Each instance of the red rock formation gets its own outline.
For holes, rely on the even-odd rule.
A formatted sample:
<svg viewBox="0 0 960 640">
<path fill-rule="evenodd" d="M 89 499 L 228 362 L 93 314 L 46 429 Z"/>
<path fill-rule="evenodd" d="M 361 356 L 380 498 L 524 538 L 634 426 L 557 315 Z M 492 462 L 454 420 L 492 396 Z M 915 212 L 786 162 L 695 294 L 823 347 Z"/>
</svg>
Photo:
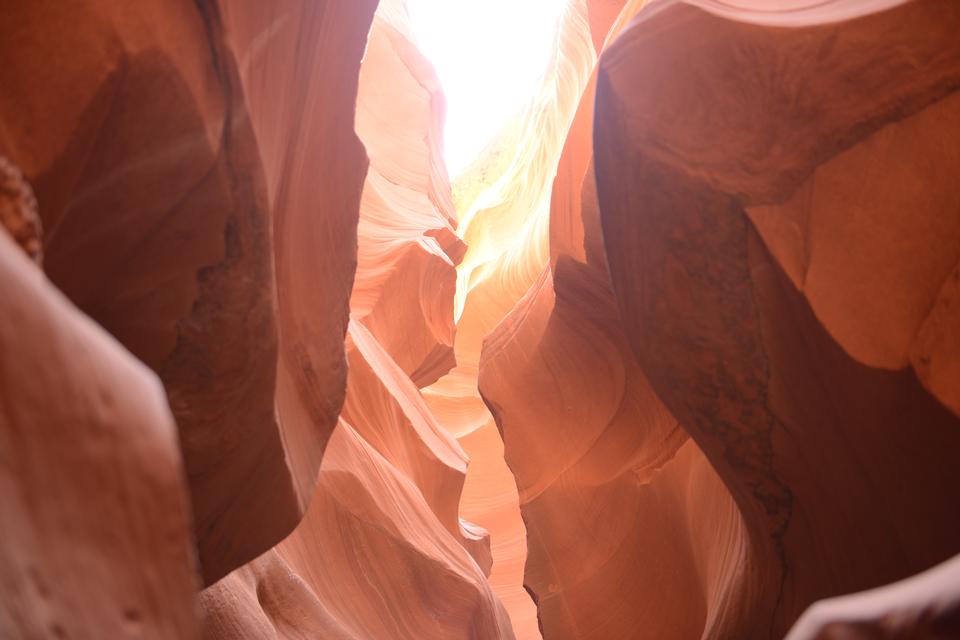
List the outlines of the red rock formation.
<svg viewBox="0 0 960 640">
<path fill-rule="evenodd" d="M 536 600 L 544 638 L 628 638 L 641 628 L 648 637 L 736 637 L 753 594 L 743 592 L 752 569 L 750 548 L 744 544 L 742 520 L 729 494 L 703 454 L 660 402 L 631 353 L 617 313 L 606 271 L 593 178 L 591 137 L 595 82 L 590 81 L 572 125 L 553 186 L 550 220 L 551 265 L 484 345 L 479 385 L 503 432 L 507 460 L 517 480 L 530 548 L 524 582 Z M 608 6 L 590 6 L 595 45 L 600 47 L 615 20 Z M 636 4 L 624 7 L 619 24 L 640 7 Z"/>
<path fill-rule="evenodd" d="M 469 472 L 460 512 L 490 531 L 494 561 L 490 580 L 511 615 L 517 635 L 525 640 L 539 637 L 533 605 L 522 587 L 522 567 L 526 555 L 524 526 L 518 509 L 516 484 L 503 460 L 502 447 L 492 417 L 478 394 L 477 381 L 482 342 L 537 279 L 547 260 L 550 186 L 571 119 L 596 57 L 590 43 L 586 5 L 578 1 L 569 4 L 558 25 L 558 48 L 530 102 L 505 129 L 503 133 L 465 174 L 458 178 L 454 187 L 459 199 L 460 233 L 469 247 L 462 263 L 458 266 L 456 368 L 424 391 L 426 399 L 442 424 L 459 438 L 467 453 L 475 461 Z"/>
<path fill-rule="evenodd" d="M 318 488 L 306 518 L 291 537 L 268 554 L 204 592 L 204 638 L 254 637 L 255 633 L 283 638 L 308 638 L 321 631 L 326 637 L 356 640 L 371 638 L 512 638 L 509 621 L 489 589 L 480 568 L 432 513 L 419 488 L 343 421 L 331 440 L 320 474 Z"/>
<path fill-rule="evenodd" d="M 509 618 L 485 579 L 492 563 L 489 538 L 483 529 L 460 519 L 458 510 L 468 459 L 454 438 L 437 423 L 416 387 L 446 372 L 453 342 L 454 265 L 463 252 L 450 216 L 449 187 L 439 155 L 443 104 L 432 69 L 412 46 L 403 2 L 386 1 L 378 8 L 361 74 L 358 101 L 358 131 L 367 144 L 372 163 L 361 205 L 358 266 L 347 345 L 350 373 L 341 422 L 326 451 L 310 511 L 291 536 L 267 554 L 206 590 L 202 597 L 205 637 L 222 639 L 260 634 L 292 639 L 319 632 L 337 638 L 513 638 Z M 403 127 L 387 126 L 394 111 L 404 114 Z"/>
<path fill-rule="evenodd" d="M 916 167 L 953 166 L 957 156 L 936 140 L 957 140 L 955 89 L 960 81 L 959 10 L 955 3 L 929 0 L 836 24 L 772 30 L 673 3 L 640 16 L 604 55 L 598 87 L 595 145 L 599 202 L 612 282 L 627 338 L 654 390 L 702 449 L 738 503 L 759 572 L 752 580 L 763 593 L 746 638 L 782 634 L 812 600 L 891 582 L 931 566 L 958 551 L 960 518 L 942 505 L 958 502 L 959 418 L 936 399 L 957 354 L 951 351 L 950 306 L 934 302 L 960 255 L 955 187 L 950 179 Z M 908 367 L 913 332 L 934 325 L 924 347 L 939 363 L 924 374 Z M 894 215 L 881 215 L 905 197 L 912 204 L 909 234 Z"/>
<path fill-rule="evenodd" d="M 960 367 L 960 95 L 960 6 L 951 0 L 688 0 L 571 0 L 558 27 L 556 49 L 536 94 L 452 188 L 441 157 L 444 101 L 436 75 L 415 44 L 405 0 L 361 0 L 207 1 L 34 0 L 0 5 L 0 564 L 0 636 L 17 638 L 404 639 L 726 639 L 870 637 L 951 637 L 959 635 L 956 578 L 960 542 Z"/>
<path fill-rule="evenodd" d="M 853 638 L 889 639 L 908 638 L 919 640 L 936 640 L 959 637 L 960 628 L 960 557 L 956 557 L 927 571 L 894 584 L 864 592 L 817 602 L 803 615 L 787 636 L 787 640 L 837 640 Z"/>
<path fill-rule="evenodd" d="M 411 380 L 360 323 L 351 324 L 349 346 L 351 372 L 343 419 L 328 447 L 309 513 L 290 537 L 266 555 L 203 592 L 204 637 L 224 639 L 261 633 L 289 639 L 322 631 L 336 638 L 513 638 L 509 619 L 485 581 L 492 561 L 485 533 L 458 520 L 457 508 L 467 459 L 455 441 L 435 422 Z"/>
<path fill-rule="evenodd" d="M 459 494 L 465 473 L 466 458 L 454 440 L 434 422 L 413 383 L 363 326 L 353 323 L 350 334 L 351 373 L 344 416 L 328 447 L 311 507 L 294 533 L 274 550 L 203 592 L 204 638 L 225 638 L 253 635 L 256 629 L 270 629 L 280 638 L 296 638 L 311 631 L 327 630 L 334 638 L 513 638 L 509 619 L 490 589 L 484 574 L 490 568 L 489 541 L 472 527 L 465 531 L 457 515 Z"/>
<path fill-rule="evenodd" d="M 261 152 L 272 213 L 279 349 L 275 407 L 293 492 L 292 526 L 309 502 L 326 442 L 334 427 L 345 393 L 346 362 L 343 350 L 356 257 L 355 248 L 359 201 L 367 165 L 366 155 L 352 128 L 360 63 L 376 1 L 366 0 L 347 4 L 329 1 L 286 0 L 267 4 L 252 0 L 221 3 L 227 38 L 236 58 L 252 125 Z M 269 500 L 278 501 L 283 492 L 265 491 Z M 258 488 L 264 480 L 257 475 Z"/>
<path fill-rule="evenodd" d="M 197 628 L 192 600 L 196 586 L 186 497 L 174 424 L 157 378 L 63 297 L 0 228 L 0 521 L 0 636 L 7 638 L 194 638 Z M 9 204 L 0 192 L 0 209 Z"/>
<path fill-rule="evenodd" d="M 7 158 L 0 156 L 0 226 L 6 230 L 28 256 L 38 264 L 42 264 L 42 226 L 37 209 L 37 203 L 31 187 L 26 182 L 20 172 Z"/>
<path fill-rule="evenodd" d="M 442 127 L 445 101 L 433 68 L 415 47 L 404 3 L 382 1 L 361 69 L 356 126 L 372 161 L 364 188 L 358 232 L 358 270 L 351 300 L 351 316 L 362 321 L 419 387 L 428 386 L 453 367 L 454 324 L 452 299 L 456 285 L 456 266 L 466 249 L 457 236 L 449 183 L 442 157 Z"/>
<path fill-rule="evenodd" d="M 564 256 L 487 341 L 481 366 L 480 387 L 501 427 L 508 462 L 517 479 L 530 548 L 524 582 L 538 603 L 539 619 L 545 638 L 628 638 L 639 627 L 654 637 L 696 637 L 707 627 L 722 637 L 738 637 L 727 616 L 748 605 L 742 578 L 750 572 L 750 553 L 743 543 L 742 521 L 728 492 L 702 454 L 654 394 L 626 344 L 604 273 Z"/>
<path fill-rule="evenodd" d="M 224 3 L 154 2 L 133 5 L 87 0 L 66 11 L 55 2 L 6 2 L 0 13 L 0 83 L 5 87 L 0 105 L 4 133 L 0 145 L 35 185 L 45 229 L 46 271 L 59 288 L 162 377 L 180 430 L 204 577 L 209 583 L 275 544 L 296 525 L 309 500 L 325 442 L 334 425 L 344 394 L 345 362 L 342 347 L 355 254 L 355 227 L 366 158 L 351 128 L 357 73 L 374 2 L 333 9 L 334 3 Z"/>
</svg>

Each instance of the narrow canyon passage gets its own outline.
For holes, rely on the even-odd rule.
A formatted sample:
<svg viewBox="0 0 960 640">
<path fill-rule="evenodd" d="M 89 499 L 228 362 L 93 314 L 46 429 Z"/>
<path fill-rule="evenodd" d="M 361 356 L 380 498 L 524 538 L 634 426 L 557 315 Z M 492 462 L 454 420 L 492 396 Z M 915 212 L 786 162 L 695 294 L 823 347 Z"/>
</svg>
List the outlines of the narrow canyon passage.
<svg viewBox="0 0 960 640">
<path fill-rule="evenodd" d="M 520 514 L 516 482 L 505 462 L 500 434 L 478 391 L 479 363 L 483 340 L 514 306 L 546 264 L 547 225 L 552 179 L 575 106 L 595 57 L 589 45 L 589 30 L 582 6 L 562 0 L 532 2 L 518 8 L 515 3 L 437 2 L 418 0 L 409 4 L 420 45 L 437 67 L 446 98 L 445 159 L 453 174 L 452 187 L 459 225 L 458 233 L 468 248 L 457 269 L 455 367 L 422 393 L 444 427 L 457 437 L 470 459 L 460 507 L 461 516 L 488 529 L 494 566 L 489 577 L 491 587 L 506 608 L 518 640 L 540 638 L 534 604 L 523 587 L 523 571 L 527 553 L 526 532 Z"/>
<path fill-rule="evenodd" d="M 7 0 L 0 13 L 0 638 L 218 640 L 800 640 L 960 638 L 960 171 L 960 4 L 952 0 L 80 0 Z"/>
</svg>

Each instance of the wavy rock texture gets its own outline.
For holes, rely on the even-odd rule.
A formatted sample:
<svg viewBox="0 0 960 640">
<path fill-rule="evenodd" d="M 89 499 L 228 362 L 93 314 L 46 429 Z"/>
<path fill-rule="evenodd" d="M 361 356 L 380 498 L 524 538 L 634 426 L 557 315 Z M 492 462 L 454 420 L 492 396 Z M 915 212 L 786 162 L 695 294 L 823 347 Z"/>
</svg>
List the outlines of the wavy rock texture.
<svg viewBox="0 0 960 640">
<path fill-rule="evenodd" d="M 228 40 L 236 56 L 251 121 L 261 153 L 271 208 L 279 357 L 276 367 L 275 409 L 289 478 L 293 490 L 295 525 L 310 500 L 324 448 L 336 422 L 345 394 L 346 363 L 343 346 L 356 261 L 355 244 L 359 201 L 368 160 L 352 128 L 360 62 L 376 4 L 374 0 L 346 3 L 291 0 L 266 4 L 252 1 L 220 3 Z M 285 487 L 266 494 L 274 502 L 290 491 Z M 265 479 L 255 478 L 259 489 Z"/>
<path fill-rule="evenodd" d="M 347 347 L 350 375 L 340 423 L 326 450 L 309 512 L 291 536 L 265 555 L 206 590 L 201 598 L 205 638 L 264 637 L 402 638 L 514 638 L 510 620 L 486 579 L 493 563 L 488 533 L 458 516 L 468 458 L 455 439 L 434 418 L 416 386 L 436 379 L 452 366 L 454 269 L 464 247 L 456 236 L 449 187 L 440 154 L 443 100 L 432 68 L 414 48 L 403 1 L 382 1 L 376 14 L 360 75 L 357 127 L 370 155 L 370 169 L 361 201 L 357 276 L 353 292 Z M 404 116 L 398 123 L 391 119 L 399 111 Z"/>
<path fill-rule="evenodd" d="M 491 591 L 479 562 L 490 569 L 489 544 L 473 529 L 464 532 L 457 516 L 457 500 L 465 472 L 465 456 L 456 444 L 437 424 L 430 424 L 425 404 L 410 380 L 359 324 L 351 327 L 351 374 L 345 414 L 357 419 L 358 429 L 343 418 L 328 446 L 309 513 L 293 534 L 269 553 L 206 590 L 201 599 L 204 616 L 204 638 L 248 637 L 260 632 L 268 637 L 298 638 L 322 631 L 335 638 L 365 639 L 370 638 L 514 638 L 508 616 Z"/>
<path fill-rule="evenodd" d="M 592 137 L 595 79 L 590 79 L 568 136 L 553 185 L 549 236 L 551 264 L 527 294 L 485 342 L 480 368 L 480 389 L 496 417 L 504 439 L 506 459 L 516 477 L 528 539 L 525 584 L 536 600 L 544 638 L 634 638 L 642 628 L 642 637 L 739 637 L 753 594 L 746 592 L 753 554 L 743 535 L 743 522 L 730 495 L 702 453 L 656 396 L 631 352 L 622 328 L 606 271 L 593 176 Z M 589 4 L 594 46 L 601 47 L 609 32 L 618 32 L 644 3 Z"/>
<path fill-rule="evenodd" d="M 774 30 L 670 2 L 640 16 L 603 56 L 598 84 L 594 147 L 601 220 L 612 283 L 627 339 L 654 391 L 702 449 L 736 502 L 758 570 L 748 579 L 759 594 L 746 637 L 780 636 L 812 600 L 884 584 L 921 571 L 958 552 L 960 518 L 942 505 L 957 502 L 960 417 L 949 409 L 956 381 L 949 379 L 957 354 L 950 301 L 958 256 L 956 191 L 951 176 L 956 162 L 956 89 L 960 84 L 959 10 L 955 3 L 929 0 L 835 24 Z M 910 224 L 895 210 L 909 201 Z"/>
<path fill-rule="evenodd" d="M 205 580 L 209 583 L 275 544 L 296 525 L 310 497 L 324 446 L 342 402 L 345 382 L 344 337 L 354 260 L 355 224 L 366 158 L 351 129 L 357 70 L 373 8 L 372 2 L 334 9 L 334 3 L 224 3 L 223 16 L 213 3 L 151 1 L 134 5 L 91 0 L 71 3 L 69 12 L 58 2 L 10 2 L 0 10 L 2 84 L 0 145 L 35 186 L 44 228 L 45 269 L 55 285 L 162 377 L 177 422 L 191 489 L 195 526 Z"/>
<path fill-rule="evenodd" d="M 425 390 L 425 398 L 445 428 L 458 437 L 473 462 L 466 484 L 460 513 L 490 531 L 494 562 L 490 581 L 507 608 L 519 638 L 539 638 L 534 610 L 529 597 L 522 589 L 522 568 L 526 553 L 515 482 L 503 460 L 502 447 L 491 416 L 478 395 L 477 384 L 482 340 L 505 316 L 536 279 L 547 260 L 550 185 L 575 108 L 596 58 L 591 46 L 586 5 L 578 0 L 570 2 L 558 26 L 557 49 L 533 98 L 474 165 L 455 181 L 454 189 L 459 205 L 459 233 L 468 248 L 457 270 L 457 331 L 454 346 L 456 368 Z"/>
<path fill-rule="evenodd" d="M 939 638 L 960 635 L 957 582 L 960 524 L 960 278 L 960 5 L 950 0 L 689 0 L 570 0 L 558 28 L 554 56 L 532 99 L 452 187 L 441 157 L 444 100 L 436 75 L 416 46 L 405 0 L 208 0 L 37 0 L 0 3 L 0 560 L 0 637 L 24 638 L 559 639 Z"/>
<path fill-rule="evenodd" d="M 0 636 L 7 638 L 195 638 L 197 631 L 192 594 L 198 586 L 194 572 L 186 495 L 174 423 L 157 378 L 61 295 L 0 227 L 0 405 L 0 540 Z M 9 204 L 0 192 L 0 208 Z"/>
<path fill-rule="evenodd" d="M 481 363 L 481 389 L 502 429 L 507 461 L 516 476 L 529 544 L 525 583 L 537 602 L 544 638 L 631 638 L 639 627 L 650 637 L 699 637 L 706 626 L 724 637 L 739 637 L 726 619 L 745 607 L 744 577 L 751 569 L 751 551 L 744 541 L 742 520 L 729 494 L 703 455 L 655 395 L 628 349 L 604 272 L 564 256 L 554 270 L 546 270 L 539 284 L 487 341 Z M 548 424 L 553 437 L 545 444 L 541 434 Z"/>
<path fill-rule="evenodd" d="M 466 249 L 456 234 L 456 222 L 449 182 L 442 156 L 442 128 L 445 106 L 439 82 L 432 67 L 415 46 L 404 3 L 392 1 L 381 2 L 371 33 L 360 76 L 356 128 L 372 161 L 364 188 L 358 232 L 358 270 L 351 300 L 351 315 L 364 323 L 419 387 L 428 386 L 453 367 L 454 320 L 452 300 L 456 284 L 456 267 Z"/>
</svg>

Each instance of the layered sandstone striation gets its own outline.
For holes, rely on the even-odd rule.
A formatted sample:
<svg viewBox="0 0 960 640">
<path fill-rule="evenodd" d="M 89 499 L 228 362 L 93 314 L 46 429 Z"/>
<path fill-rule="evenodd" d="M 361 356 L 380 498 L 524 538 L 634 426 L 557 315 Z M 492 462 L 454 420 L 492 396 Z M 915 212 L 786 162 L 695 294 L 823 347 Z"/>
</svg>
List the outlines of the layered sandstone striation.
<svg viewBox="0 0 960 640">
<path fill-rule="evenodd" d="M 519 638 L 539 638 L 538 626 L 530 597 L 523 589 L 523 565 L 526 554 L 525 533 L 518 509 L 517 483 L 504 463 L 501 442 L 492 417 L 477 390 L 482 342 L 537 279 L 548 259 L 551 185 L 570 123 L 597 56 L 591 46 L 587 5 L 579 0 L 568 3 L 557 25 L 557 47 L 531 99 L 465 173 L 454 180 L 454 198 L 458 206 L 459 233 L 468 248 L 457 270 L 455 368 L 425 391 L 425 397 L 441 423 L 457 437 L 474 463 L 468 474 L 461 512 L 490 531 L 494 562 L 490 581 L 509 611 Z"/>
<path fill-rule="evenodd" d="M 950 0 L 567 0 L 552 57 L 530 100 L 453 184 L 442 159 L 445 100 L 434 69 L 417 48 L 406 0 L 12 1 L 0 5 L 0 636 L 15 638 L 199 638 L 508 640 L 942 638 L 960 635 L 960 465 L 960 39 L 960 5 Z"/>
<path fill-rule="evenodd" d="M 489 544 L 478 530 L 459 521 L 456 510 L 466 460 L 456 443 L 438 426 L 425 424 L 425 406 L 412 382 L 359 324 L 351 328 L 351 381 L 346 410 L 361 426 L 354 428 L 344 416 L 329 443 L 309 512 L 293 534 L 270 552 L 206 590 L 202 596 L 204 638 L 257 637 L 298 638 L 321 632 L 327 637 L 355 640 L 370 638 L 514 638 L 508 617 L 487 583 L 483 567 L 490 567 Z M 362 412 L 351 406 L 352 399 L 363 403 Z"/>
<path fill-rule="evenodd" d="M 743 521 L 729 493 L 703 454 L 656 395 L 629 348 L 610 287 L 599 224 L 592 150 L 593 108 L 596 84 L 594 76 L 586 87 L 568 135 L 553 186 L 549 233 L 549 260 L 536 283 L 485 342 L 480 368 L 480 388 L 503 434 L 506 459 L 516 477 L 528 538 L 525 584 L 537 602 L 539 621 L 545 638 L 629 638 L 642 628 L 645 637 L 735 637 L 752 595 L 745 590 L 753 556 L 743 534 Z M 609 33 L 615 35 L 644 3 L 588 3 L 594 46 L 601 48 Z"/>
<path fill-rule="evenodd" d="M 837 2 L 763 12 L 766 7 L 703 2 L 589 5 L 594 46 L 609 47 L 573 121 L 553 186 L 549 241 L 550 264 L 484 344 L 479 386 L 502 431 L 507 461 L 517 480 L 529 549 L 524 581 L 536 600 L 544 638 L 633 638 L 736 638 L 781 636 L 811 601 L 904 578 L 957 552 L 957 519 L 937 506 L 955 499 L 957 450 L 955 293 L 960 205 L 954 186 L 957 103 L 956 10 L 948 3 L 925 2 L 864 17 L 887 6 Z M 945 596 L 928 589 L 903 602 L 904 619 L 923 619 L 924 599 L 938 611 Z M 881 620 L 893 596 L 870 609 L 863 626 L 893 634 L 911 626 Z M 813 614 L 819 625 L 845 617 L 831 604 Z M 875 66 L 894 41 L 899 54 Z"/>
<path fill-rule="evenodd" d="M 437 379 L 453 366 L 455 267 L 465 251 L 457 236 L 449 185 L 440 153 L 444 101 L 433 70 L 413 44 L 405 3 L 393 0 L 381 2 L 374 19 L 360 77 L 357 104 L 357 130 L 369 153 L 370 166 L 360 203 L 357 273 L 351 300 L 351 319 L 346 343 L 349 372 L 346 397 L 338 426 L 326 449 L 309 511 L 291 535 L 269 552 L 208 589 L 201 596 L 204 638 L 266 635 L 279 638 L 326 637 L 350 639 L 449 638 L 514 638 L 510 620 L 487 580 L 492 563 L 489 535 L 480 527 L 461 519 L 459 505 L 469 459 L 454 437 L 434 418 L 418 388 Z"/>
<path fill-rule="evenodd" d="M 444 96 L 433 68 L 416 47 L 404 2 L 381 1 L 361 70 L 355 127 L 370 156 L 370 166 L 363 192 L 358 230 L 358 267 L 351 299 L 351 315 L 369 329 L 418 387 L 429 386 L 453 367 L 454 322 L 452 301 L 456 285 L 456 267 L 467 249 L 458 237 L 451 189 L 442 154 L 442 129 L 445 112 Z"/>
</svg>

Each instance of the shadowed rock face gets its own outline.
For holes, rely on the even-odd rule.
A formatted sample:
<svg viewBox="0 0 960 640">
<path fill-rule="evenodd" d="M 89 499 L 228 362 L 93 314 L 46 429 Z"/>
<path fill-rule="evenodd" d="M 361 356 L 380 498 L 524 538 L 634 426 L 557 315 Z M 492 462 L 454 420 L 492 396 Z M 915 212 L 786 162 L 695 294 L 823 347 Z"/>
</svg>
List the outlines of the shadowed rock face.
<svg viewBox="0 0 960 640">
<path fill-rule="evenodd" d="M 0 228 L 0 503 L 4 515 L 0 519 L 0 635 L 12 638 L 195 638 L 197 630 L 193 602 L 196 581 L 186 498 L 174 424 L 157 378 L 63 297 Z"/>
<path fill-rule="evenodd" d="M 610 286 L 600 232 L 591 154 L 595 81 L 586 89 L 566 141 L 554 183 L 550 215 L 550 266 L 484 344 L 479 387 L 503 434 L 506 459 L 517 480 L 529 549 L 524 583 L 534 597 L 544 638 L 634 638 L 641 628 L 644 637 L 740 637 L 757 593 L 750 592 L 753 552 L 734 501 L 706 458 L 655 394 L 628 346 Z M 600 48 L 610 30 L 615 35 L 642 3 L 623 4 L 619 18 L 606 4 L 589 5 L 595 45 Z"/>
<path fill-rule="evenodd" d="M 376 4 L 375 0 L 347 3 L 292 0 L 277 3 L 221 2 L 225 34 L 233 50 L 263 164 L 271 214 L 278 342 L 275 405 L 294 507 L 285 535 L 296 523 L 311 499 L 324 448 L 337 420 L 345 393 L 346 365 L 343 343 L 349 318 L 349 300 L 356 263 L 356 238 L 361 192 L 367 165 L 366 155 L 353 129 L 359 67 Z M 275 491 L 266 494 L 275 502 L 281 495 Z"/>
<path fill-rule="evenodd" d="M 929 570 L 893 584 L 867 591 L 821 601 L 807 610 L 787 636 L 787 640 L 829 640 L 869 638 L 883 639 L 910 638 L 921 640 L 938 640 L 956 637 L 960 627 L 960 595 L 958 591 L 960 572 L 960 558 L 956 557 Z"/>
<path fill-rule="evenodd" d="M 201 597 L 204 638 L 256 637 L 259 633 L 282 638 L 334 637 L 348 639 L 375 638 L 513 638 L 509 619 L 485 580 L 491 564 L 489 542 L 483 532 L 457 518 L 457 507 L 467 459 L 455 441 L 435 423 L 413 383 L 365 328 L 351 324 L 349 344 L 351 371 L 344 416 L 328 445 L 309 512 L 291 535 L 268 553 L 205 590 Z"/>
<path fill-rule="evenodd" d="M 516 476 L 528 539 L 529 553 L 524 582 L 536 599 L 544 638 L 629 638 L 641 627 L 653 637 L 698 637 L 705 627 L 731 638 L 743 627 L 729 626 L 750 603 L 744 579 L 752 570 L 752 551 L 744 536 L 743 522 L 730 495 L 704 456 L 656 396 L 626 345 L 605 273 L 565 257 L 487 341 L 481 363 L 481 389 L 503 433 L 507 461 Z M 548 441 L 537 440 L 547 424 L 553 437 Z"/>
<path fill-rule="evenodd" d="M 293 528 L 308 503 L 324 446 L 342 404 L 345 376 L 343 346 L 355 254 L 356 218 L 366 158 L 351 128 L 357 74 L 373 6 L 353 3 L 348 11 L 324 11 L 325 3 L 226 3 L 222 13 L 214 3 L 150 2 L 129 6 L 91 0 L 64 5 L 53 2 L 11 2 L 2 8 L 2 136 L 0 144 L 34 185 L 44 226 L 45 270 L 55 285 L 162 377 L 178 425 L 191 491 L 195 528 L 205 580 L 209 583 L 276 543 Z M 336 39 L 318 37 L 324 28 L 337 34 Z"/>
<path fill-rule="evenodd" d="M 890 582 L 921 570 L 958 552 L 960 518 L 942 505 L 957 501 L 958 471 L 953 461 L 960 441 L 960 420 L 937 395 L 940 385 L 906 367 L 911 341 L 897 338 L 929 323 L 921 315 L 907 322 L 895 313 L 866 317 L 843 296 L 858 300 L 860 283 L 892 301 L 922 298 L 932 304 L 959 258 L 954 185 L 932 173 L 924 177 L 925 196 L 911 212 L 933 255 L 918 256 L 919 269 L 901 257 L 895 278 L 852 282 L 847 273 L 879 261 L 874 253 L 897 243 L 896 218 L 868 221 L 878 207 L 870 188 L 874 163 L 891 166 L 884 189 L 893 194 L 917 189 L 896 154 L 954 166 L 954 155 L 903 130 L 939 127 L 938 134 L 954 139 L 952 93 L 960 84 L 960 48 L 954 37 L 960 16 L 953 2 L 921 2 L 840 24 L 781 30 L 734 22 L 679 4 L 639 18 L 601 61 L 594 143 L 601 219 L 612 281 L 628 341 L 655 391 L 703 450 L 735 498 L 758 558 L 757 584 L 764 589 L 753 636 L 781 635 L 812 600 Z M 932 339 L 938 359 L 951 361 L 949 330 Z M 850 242 L 845 252 L 824 238 L 822 228 L 841 229 Z M 799 252 L 803 276 L 789 277 Z M 830 281 L 812 279 L 823 268 L 830 268 Z"/>
</svg>

